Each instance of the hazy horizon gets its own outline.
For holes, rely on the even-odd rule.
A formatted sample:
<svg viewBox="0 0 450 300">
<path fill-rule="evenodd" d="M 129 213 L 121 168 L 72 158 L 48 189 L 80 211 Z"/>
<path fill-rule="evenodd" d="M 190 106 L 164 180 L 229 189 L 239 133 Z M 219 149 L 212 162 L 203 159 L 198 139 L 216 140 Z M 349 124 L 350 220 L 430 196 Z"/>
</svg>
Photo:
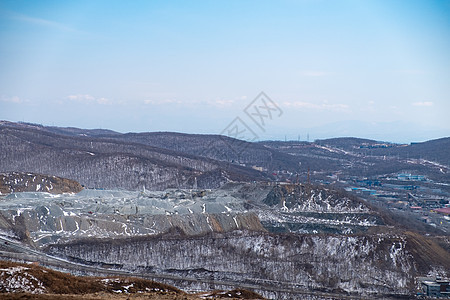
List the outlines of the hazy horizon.
<svg viewBox="0 0 450 300">
<path fill-rule="evenodd" d="M 142 132 L 167 131 L 206 134 L 226 134 L 236 119 L 250 131 L 252 140 L 308 140 L 345 136 L 350 136 L 402 143 L 415 142 L 450 136 L 450 84 L 450 1 L 336 1 L 302 0 L 298 1 L 201 1 L 190 3 L 179 1 L 162 2 L 82 1 L 1 1 L 0 9 L 0 119 L 66 127 L 105 128 L 120 132 Z M 248 110 L 260 92 L 264 92 L 276 106 L 262 127 Z"/>
<path fill-rule="evenodd" d="M 310 130 L 305 130 L 305 135 L 285 134 L 283 137 L 282 134 L 270 136 L 271 135 L 264 135 L 254 140 L 254 142 L 267 141 L 283 141 L 294 142 L 298 141 L 303 142 L 307 141 L 312 143 L 316 140 L 320 140 L 338 138 L 355 138 L 376 140 L 376 141 L 402 144 L 407 144 L 419 142 L 425 142 L 427 141 L 450 137 L 449 135 L 429 135 L 433 138 L 425 138 L 424 136 L 425 132 L 409 140 L 408 139 L 396 140 L 388 139 L 389 134 L 382 134 L 370 133 L 358 135 L 345 134 L 341 135 L 326 134 L 326 128 L 331 128 L 340 124 L 332 123 L 319 128 L 310 128 Z M 76 128 L 90 130 L 108 130 L 123 134 L 130 133 L 162 132 L 186 134 L 215 135 L 221 134 L 226 136 L 226 134 L 214 132 L 202 132 L 204 133 L 197 132 L 171 131 L 166 130 L 148 131 L 126 131 L 114 130 L 110 128 L 96 127 L 59 126 L 52 124 L 46 124 L 23 121 L 1 120 L 0 121 L 14 122 L 52 127 L 71 128 Z M 421 135 L 424 138 L 419 138 Z M 383 125 L 382 123 L 377 125 Z M 349 125 L 344 123 L 343 123 L 345 125 Z"/>
</svg>

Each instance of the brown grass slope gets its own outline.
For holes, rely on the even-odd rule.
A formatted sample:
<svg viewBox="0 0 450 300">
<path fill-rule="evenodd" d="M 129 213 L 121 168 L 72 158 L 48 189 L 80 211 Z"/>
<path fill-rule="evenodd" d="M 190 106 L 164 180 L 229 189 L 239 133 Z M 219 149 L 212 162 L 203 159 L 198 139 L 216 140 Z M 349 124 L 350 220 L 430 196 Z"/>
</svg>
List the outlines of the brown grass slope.
<svg viewBox="0 0 450 300">
<path fill-rule="evenodd" d="M 186 300 L 195 300 L 208 298 L 249 299 L 265 299 L 258 294 L 250 291 L 241 289 L 237 289 L 230 291 L 215 291 L 211 293 L 201 293 L 201 298 L 194 294 L 188 294 L 172 286 L 166 284 L 144 279 L 131 277 L 84 277 L 76 276 L 56 271 L 33 264 L 26 264 L 0 260 L 0 299 L 4 300 L 27 299 L 36 299 L 40 300 L 55 299 L 96 299 L 100 300 L 131 299 Z M 7 292 L 5 288 L 12 279 L 17 283 L 14 291 Z M 24 284 L 28 284 L 28 291 L 19 287 Z M 22 277 L 32 278 L 32 281 L 21 280 Z M 11 270 L 15 268 L 23 268 L 19 271 L 11 272 Z M 10 274 L 16 275 L 14 280 Z M 43 287 L 46 291 L 41 291 Z"/>
<path fill-rule="evenodd" d="M 103 292 L 116 293 L 120 290 L 123 292 L 127 291 L 131 293 L 155 291 L 168 292 L 179 294 L 186 294 L 178 289 L 169 285 L 139 278 L 126 277 L 112 278 L 86 277 L 79 277 L 31 264 L 23 264 L 6 261 L 0 261 L 0 269 L 2 271 L 16 267 L 22 267 L 26 268 L 22 272 L 30 275 L 38 280 L 33 280 L 34 288 L 39 288 L 36 282 L 40 282 L 45 289 L 45 293 L 54 294 L 89 294 Z M 1 272 L 0 282 L 5 283 L 8 279 L 8 272 Z M 0 284 L 0 292 L 5 293 L 4 284 Z M 15 290 L 20 293 L 20 287 Z M 129 289 L 125 287 L 132 285 Z"/>
<path fill-rule="evenodd" d="M 441 266 L 446 270 L 450 270 L 450 253 L 447 251 L 432 239 L 424 237 L 424 236 L 417 233 L 408 231 L 409 232 L 405 232 L 408 241 L 407 246 L 408 251 L 414 256 L 414 260 L 417 268 L 419 272 L 429 270 L 430 266 Z"/>
</svg>

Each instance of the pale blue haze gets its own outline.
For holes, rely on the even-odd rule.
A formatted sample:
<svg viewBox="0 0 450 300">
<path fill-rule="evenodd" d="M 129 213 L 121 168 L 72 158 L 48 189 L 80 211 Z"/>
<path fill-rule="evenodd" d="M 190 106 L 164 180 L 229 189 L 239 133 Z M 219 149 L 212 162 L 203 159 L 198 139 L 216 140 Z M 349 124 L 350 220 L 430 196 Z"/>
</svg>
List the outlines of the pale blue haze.
<svg viewBox="0 0 450 300">
<path fill-rule="evenodd" d="M 107 128 L 119 131 L 175 131 L 193 133 L 220 133 L 260 91 L 265 91 L 283 110 L 283 115 L 270 123 L 265 132 L 258 132 L 260 139 L 297 139 L 299 134 L 303 140 L 309 131 L 310 139 L 344 135 L 354 135 L 403 142 L 450 136 L 450 1 L 407 0 L 371 1 L 327 1 L 315 0 L 293 1 L 0 1 L 0 119 L 41 123 L 46 125 L 73 126 L 87 128 Z"/>
</svg>

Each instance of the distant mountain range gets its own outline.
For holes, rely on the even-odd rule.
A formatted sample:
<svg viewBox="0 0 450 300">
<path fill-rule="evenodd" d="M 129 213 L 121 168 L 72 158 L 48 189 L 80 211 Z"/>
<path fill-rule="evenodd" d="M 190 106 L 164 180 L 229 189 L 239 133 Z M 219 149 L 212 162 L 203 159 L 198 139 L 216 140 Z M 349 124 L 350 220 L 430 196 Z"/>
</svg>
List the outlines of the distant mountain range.
<svg viewBox="0 0 450 300">
<path fill-rule="evenodd" d="M 87 187 L 97 188 L 152 189 L 161 190 L 167 188 L 216 188 L 230 181 L 306 180 L 307 172 L 318 172 L 325 175 L 338 171 L 361 175 L 372 175 L 397 172 L 407 170 L 430 174 L 437 178 L 448 177 L 448 167 L 450 163 L 450 137 L 426 142 L 408 145 L 390 144 L 372 140 L 353 138 L 343 138 L 320 140 L 314 143 L 270 141 L 254 143 L 250 143 L 218 135 L 204 135 L 164 132 L 130 133 L 125 134 L 103 129 L 88 129 L 51 127 L 35 124 L 0 121 L 0 172 L 31 172 L 61 177 L 75 180 Z M 433 162 L 428 165 L 408 162 L 408 159 L 425 159 Z M 368 168 L 368 162 L 372 167 Z"/>
<path fill-rule="evenodd" d="M 42 174 L 48 174 L 76 180 L 87 187 L 104 188 L 142 189 L 145 187 L 149 189 L 164 189 L 170 187 L 191 187 L 195 185 L 199 187 L 217 187 L 230 180 L 244 181 L 266 179 L 265 175 L 257 170 L 188 154 L 155 147 L 139 143 L 127 142 L 105 137 L 98 137 L 98 132 L 88 130 L 75 134 L 70 130 L 61 130 L 59 134 L 54 133 L 58 129 L 13 123 L 3 123 L 0 127 L 0 143 L 1 155 L 0 170 L 5 172 L 12 171 L 34 172 Z"/>
<path fill-rule="evenodd" d="M 390 122 L 385 122 L 381 121 L 375 122 L 352 120 L 342 121 L 334 122 L 318 126 L 307 128 L 302 128 L 296 131 L 303 133 L 303 138 L 306 139 L 306 133 L 309 133 L 310 140 L 322 139 L 326 139 L 330 137 L 351 136 L 363 137 L 370 139 L 400 143 L 419 142 L 450 135 L 450 131 L 444 129 L 420 125 L 415 122 L 404 122 L 400 121 Z"/>
</svg>

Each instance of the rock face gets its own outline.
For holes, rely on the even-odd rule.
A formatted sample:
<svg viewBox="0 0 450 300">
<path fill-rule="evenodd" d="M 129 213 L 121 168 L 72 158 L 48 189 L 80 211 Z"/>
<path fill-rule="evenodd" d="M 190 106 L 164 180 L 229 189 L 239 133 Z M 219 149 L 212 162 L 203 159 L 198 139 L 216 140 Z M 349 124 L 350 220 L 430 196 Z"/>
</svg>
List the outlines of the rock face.
<svg viewBox="0 0 450 300">
<path fill-rule="evenodd" d="M 368 206 L 346 194 L 315 186 L 299 185 L 242 184 L 234 183 L 215 190 L 188 190 L 172 189 L 160 192 L 104 190 L 85 189 L 76 194 L 52 195 L 48 193 L 30 192 L 8 194 L 0 204 L 0 215 L 5 222 L 0 222 L 0 228 L 7 232 L 12 232 L 22 240 L 33 240 L 37 246 L 91 236 L 106 238 L 111 237 L 125 237 L 160 234 L 175 229 L 186 235 L 199 235 L 211 232 L 226 232 L 234 230 L 267 231 L 278 233 L 350 233 L 363 232 L 383 224 L 382 219 L 372 211 Z"/>
<path fill-rule="evenodd" d="M 230 183 L 220 189 L 212 190 L 188 190 L 172 189 L 160 192 L 104 190 L 85 189 L 76 194 L 52 195 L 48 193 L 31 192 L 10 194 L 0 202 L 0 215 L 4 221 L 0 223 L 0 228 L 6 232 L 12 232 L 23 241 L 34 241 L 37 246 L 92 236 L 104 238 L 111 237 L 125 237 L 160 234 L 175 229 L 186 235 L 199 235 L 211 232 L 226 232 L 234 230 L 267 231 L 275 233 L 321 233 L 344 234 L 363 232 L 384 224 L 382 218 L 374 212 L 364 203 L 346 194 L 316 186 L 301 185 L 242 184 Z"/>
<path fill-rule="evenodd" d="M 0 173 L 0 193 L 5 194 L 19 192 L 47 192 L 52 194 L 71 193 L 79 193 L 83 188 L 78 182 L 64 178 L 32 173 L 11 172 L 9 173 Z"/>
<path fill-rule="evenodd" d="M 344 234 L 364 232 L 371 228 L 384 225 L 383 217 L 368 204 L 345 192 L 307 184 L 284 184 L 270 185 L 255 184 L 251 185 L 244 185 L 236 189 L 235 195 L 247 199 L 251 203 L 255 203 L 260 208 L 262 204 L 264 209 L 258 209 L 257 213 L 264 227 L 269 231 L 275 233 L 323 233 Z"/>
<path fill-rule="evenodd" d="M 87 264 L 114 264 L 126 270 L 137 272 L 176 275 L 185 278 L 195 278 L 199 280 L 214 280 L 218 282 L 228 282 L 264 286 L 267 290 L 291 289 L 365 295 L 401 295 L 406 296 L 414 294 L 415 286 L 415 276 L 433 271 L 449 272 L 450 261 L 445 252 L 434 251 L 434 257 L 417 246 L 417 237 L 407 234 L 390 234 L 337 236 L 327 235 L 273 235 L 265 233 L 235 231 L 230 233 L 191 237 L 181 237 L 176 234 L 118 240 L 87 240 L 48 246 L 48 253 Z M 426 264 L 418 263 L 424 259 L 428 260 Z"/>
<path fill-rule="evenodd" d="M 285 211 L 320 212 L 326 212 L 330 213 L 337 212 L 344 212 L 348 213 L 355 212 L 369 212 L 369 208 L 361 201 L 346 194 L 339 191 L 322 188 L 320 189 L 311 185 L 293 184 L 286 184 L 284 185 L 277 185 L 272 188 L 263 201 L 266 204 L 270 206 L 276 206 L 285 210 Z"/>
<path fill-rule="evenodd" d="M 11 236 L 27 242 L 31 241 L 38 246 L 56 242 L 66 241 L 86 237 L 126 237 L 158 234 L 172 230 L 176 230 L 184 235 L 199 235 L 211 232 L 224 232 L 240 229 L 256 231 L 265 231 L 256 213 L 246 210 L 246 205 L 239 199 L 226 196 L 222 191 L 188 190 L 170 190 L 163 192 L 147 192 L 95 190 L 84 189 L 77 194 L 52 195 L 48 193 L 11 193 L 0 202 L 0 231 L 9 232 Z"/>
</svg>

